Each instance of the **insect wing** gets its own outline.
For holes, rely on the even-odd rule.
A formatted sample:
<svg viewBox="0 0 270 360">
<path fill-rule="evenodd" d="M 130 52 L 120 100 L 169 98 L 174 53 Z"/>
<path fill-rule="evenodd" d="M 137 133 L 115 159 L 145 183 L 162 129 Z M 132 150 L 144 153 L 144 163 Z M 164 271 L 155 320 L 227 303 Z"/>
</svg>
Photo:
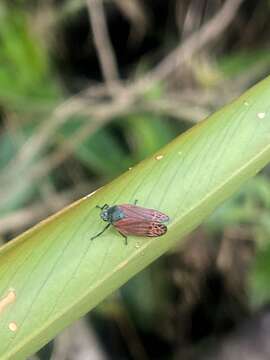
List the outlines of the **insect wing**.
<svg viewBox="0 0 270 360">
<path fill-rule="evenodd" d="M 144 221 L 146 220 L 139 221 L 136 219 L 125 218 L 125 219 L 120 220 L 114 224 L 115 228 L 120 232 L 125 235 L 145 236 L 150 237 L 157 237 L 163 235 L 167 232 L 167 226 L 159 222 L 155 221 Z"/>
<path fill-rule="evenodd" d="M 142 207 L 135 205 L 128 204 L 124 204 L 122 205 L 118 205 L 118 206 L 124 214 L 125 218 L 132 219 L 141 220 L 146 221 L 161 222 L 161 223 L 169 221 L 169 217 L 165 214 L 154 209 L 150 209 Z"/>
<path fill-rule="evenodd" d="M 151 222 L 150 225 L 147 236 L 156 237 L 164 235 L 167 231 L 167 226 L 161 223 L 157 222 Z"/>
</svg>

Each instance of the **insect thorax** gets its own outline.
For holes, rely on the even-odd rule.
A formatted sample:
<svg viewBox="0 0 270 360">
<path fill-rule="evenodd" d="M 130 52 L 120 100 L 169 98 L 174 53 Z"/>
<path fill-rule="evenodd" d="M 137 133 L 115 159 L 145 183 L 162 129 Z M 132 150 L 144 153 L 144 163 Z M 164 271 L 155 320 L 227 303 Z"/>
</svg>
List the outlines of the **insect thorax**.
<svg viewBox="0 0 270 360">
<path fill-rule="evenodd" d="M 124 214 L 122 210 L 117 206 L 113 206 L 108 209 L 109 221 L 112 223 L 114 223 L 124 218 Z"/>
<path fill-rule="evenodd" d="M 103 220 L 108 222 L 112 224 L 124 218 L 124 213 L 120 209 L 118 206 L 112 206 L 108 208 L 107 208 L 101 212 L 100 216 Z"/>
</svg>

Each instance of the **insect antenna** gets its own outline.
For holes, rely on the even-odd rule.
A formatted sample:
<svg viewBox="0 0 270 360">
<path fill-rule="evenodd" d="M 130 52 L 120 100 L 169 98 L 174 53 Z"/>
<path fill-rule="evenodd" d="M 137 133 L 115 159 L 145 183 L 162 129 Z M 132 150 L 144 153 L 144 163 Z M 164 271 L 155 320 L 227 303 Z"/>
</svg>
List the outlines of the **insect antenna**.
<svg viewBox="0 0 270 360">
<path fill-rule="evenodd" d="M 98 208 L 102 210 L 109 208 L 109 205 L 107 204 L 102 205 L 104 206 L 96 205 L 96 208 Z"/>
</svg>

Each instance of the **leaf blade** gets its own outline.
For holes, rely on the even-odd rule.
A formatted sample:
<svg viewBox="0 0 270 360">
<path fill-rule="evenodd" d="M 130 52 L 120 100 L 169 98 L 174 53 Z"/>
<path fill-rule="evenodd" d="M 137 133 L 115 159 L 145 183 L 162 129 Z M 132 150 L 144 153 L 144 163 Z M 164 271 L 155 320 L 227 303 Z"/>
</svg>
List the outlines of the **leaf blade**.
<svg viewBox="0 0 270 360">
<path fill-rule="evenodd" d="M 23 359 L 48 341 L 65 326 L 84 314 L 110 293 L 162 254 L 196 226 L 222 202 L 238 189 L 244 181 L 257 172 L 270 161 L 270 103 L 270 78 L 267 78 L 242 96 L 187 132 L 173 141 L 158 152 L 92 195 L 81 200 L 17 238 L 15 242 L 7 245 L 0 249 L 0 294 L 4 297 L 11 288 L 16 290 L 16 301 L 0 312 L 0 351 L 4 359 Z M 106 203 L 112 204 L 133 203 L 137 198 L 141 206 L 157 209 L 169 215 L 172 220 L 169 224 L 167 233 L 164 237 L 150 239 L 130 237 L 128 246 L 124 246 L 122 240 L 113 229 L 108 230 L 103 236 L 90 243 L 90 237 L 98 232 L 104 224 L 100 219 L 95 205 Z M 9 329 L 9 324 L 15 321 L 18 327 L 15 333 Z"/>
</svg>

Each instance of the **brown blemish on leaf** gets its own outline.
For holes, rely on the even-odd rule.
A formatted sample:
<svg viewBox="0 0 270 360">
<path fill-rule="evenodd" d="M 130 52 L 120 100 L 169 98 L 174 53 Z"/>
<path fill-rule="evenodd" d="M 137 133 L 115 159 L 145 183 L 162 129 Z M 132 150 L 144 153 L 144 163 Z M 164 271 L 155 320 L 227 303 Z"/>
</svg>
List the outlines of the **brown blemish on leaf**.
<svg viewBox="0 0 270 360">
<path fill-rule="evenodd" d="M 117 268 L 119 270 L 125 267 L 129 262 L 129 260 L 125 260 L 119 264 Z"/>
<path fill-rule="evenodd" d="M 16 294 L 14 290 L 9 290 L 9 291 L 6 296 L 1 299 L 0 302 L 0 316 L 3 311 L 4 311 L 7 306 L 15 302 L 16 298 Z"/>
</svg>

